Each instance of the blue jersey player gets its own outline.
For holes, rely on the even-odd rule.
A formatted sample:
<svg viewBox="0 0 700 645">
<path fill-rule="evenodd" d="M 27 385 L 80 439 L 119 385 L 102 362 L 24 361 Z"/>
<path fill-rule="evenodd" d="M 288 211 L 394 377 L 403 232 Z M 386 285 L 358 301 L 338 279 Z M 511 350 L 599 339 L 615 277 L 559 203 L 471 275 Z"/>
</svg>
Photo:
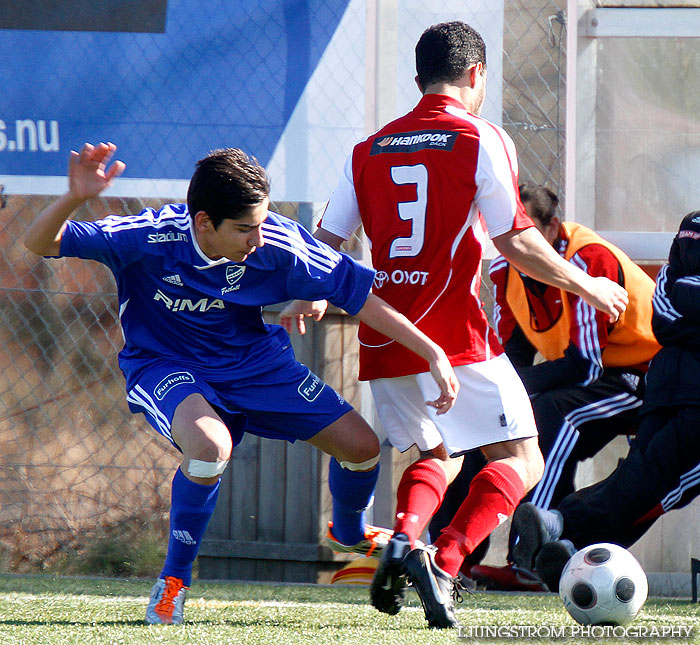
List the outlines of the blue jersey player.
<svg viewBox="0 0 700 645">
<path fill-rule="evenodd" d="M 168 551 L 161 576 L 154 586 L 145 619 L 150 623 L 181 623 L 195 555 L 216 503 L 220 477 L 243 432 L 290 441 L 305 440 L 331 455 L 329 483 L 333 499 L 333 523 L 329 536 L 337 550 L 379 553 L 389 537 L 364 523 L 364 510 L 371 499 L 378 475 L 379 443 L 373 431 L 352 407 L 294 358 L 287 334 L 280 326 L 264 324 L 260 307 L 294 298 L 309 300 L 326 299 L 427 359 L 441 395 L 429 404 L 440 413 L 451 409 L 459 386 L 443 350 L 370 291 L 375 273 L 313 238 L 299 224 L 269 211 L 269 184 L 264 169 L 239 149 L 216 150 L 198 162 L 188 190 L 187 204 L 176 204 L 126 217 L 111 216 L 96 222 L 72 221 L 69 216 L 84 202 L 101 194 L 124 169 L 124 163 L 111 160 L 117 146 L 102 143 L 70 153 L 69 190 L 43 210 L 26 232 L 25 245 L 31 252 L 48 257 L 78 257 L 102 262 L 115 274 L 125 346 L 119 355 L 131 411 L 144 414 L 152 426 L 182 452 L 182 462 L 173 479 Z"/>
</svg>

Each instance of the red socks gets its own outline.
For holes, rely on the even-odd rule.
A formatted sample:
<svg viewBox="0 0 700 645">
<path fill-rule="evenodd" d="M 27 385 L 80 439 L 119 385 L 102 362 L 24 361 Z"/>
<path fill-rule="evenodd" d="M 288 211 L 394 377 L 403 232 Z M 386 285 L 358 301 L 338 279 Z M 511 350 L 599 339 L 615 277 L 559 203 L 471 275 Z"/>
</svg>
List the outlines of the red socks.
<svg viewBox="0 0 700 645">
<path fill-rule="evenodd" d="M 397 489 L 397 512 L 394 533 L 403 533 L 407 535 L 412 547 L 414 542 L 422 533 L 427 523 L 442 503 L 447 486 L 445 473 L 441 465 L 434 460 L 429 459 L 415 462 L 405 470 Z"/>
<path fill-rule="evenodd" d="M 496 461 L 488 464 L 475 476 L 470 485 L 469 492 L 449 526 L 444 529 L 434 544 L 438 549 L 435 559 L 437 564 L 450 575 L 456 576 L 465 556 L 483 541 L 497 526 L 508 518 L 525 494 L 523 483 L 515 470 L 506 464 Z M 429 459 L 416 462 L 407 468 L 402 477 L 397 490 L 397 514 L 394 532 L 406 534 L 412 545 L 421 534 L 429 520 L 442 503 L 447 486 L 444 470 L 438 462 Z"/>
<path fill-rule="evenodd" d="M 469 488 L 469 492 L 449 526 L 444 529 L 434 544 L 438 549 L 435 559 L 436 564 L 453 577 L 457 576 L 465 556 L 473 551 L 496 527 L 510 516 L 525 493 L 524 486 L 517 472 L 507 464 L 494 461 L 486 465 L 473 479 Z"/>
</svg>

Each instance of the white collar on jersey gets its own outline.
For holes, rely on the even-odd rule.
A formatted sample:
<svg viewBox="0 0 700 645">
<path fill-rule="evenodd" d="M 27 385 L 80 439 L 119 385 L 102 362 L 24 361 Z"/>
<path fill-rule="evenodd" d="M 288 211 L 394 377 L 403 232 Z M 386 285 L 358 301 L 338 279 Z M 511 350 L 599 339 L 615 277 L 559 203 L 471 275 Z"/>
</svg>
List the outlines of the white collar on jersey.
<svg viewBox="0 0 700 645">
<path fill-rule="evenodd" d="M 193 223 L 193 219 L 190 214 L 189 220 L 189 224 L 192 242 L 195 250 L 200 257 L 204 260 L 205 264 L 200 266 L 194 265 L 197 270 L 204 270 L 227 263 L 232 262 L 229 258 L 223 257 L 217 260 L 213 260 L 204 253 L 198 243 L 195 233 Z"/>
<path fill-rule="evenodd" d="M 445 107 L 445 112 L 461 118 L 466 119 L 471 115 L 465 108 L 459 108 L 453 105 L 449 105 Z"/>
</svg>

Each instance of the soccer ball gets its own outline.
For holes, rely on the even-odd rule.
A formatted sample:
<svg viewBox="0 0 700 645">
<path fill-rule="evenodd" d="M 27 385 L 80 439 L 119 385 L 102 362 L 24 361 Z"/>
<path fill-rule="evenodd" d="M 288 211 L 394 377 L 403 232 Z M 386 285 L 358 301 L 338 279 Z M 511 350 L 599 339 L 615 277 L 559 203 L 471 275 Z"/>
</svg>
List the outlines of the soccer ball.
<svg viewBox="0 0 700 645">
<path fill-rule="evenodd" d="M 631 553 L 618 545 L 606 543 L 588 545 L 573 555 L 567 563 L 560 578 L 560 596 L 569 614 L 579 623 L 585 625 L 625 625 L 632 622 L 646 600 L 648 591 L 647 578 L 641 566 Z"/>
</svg>

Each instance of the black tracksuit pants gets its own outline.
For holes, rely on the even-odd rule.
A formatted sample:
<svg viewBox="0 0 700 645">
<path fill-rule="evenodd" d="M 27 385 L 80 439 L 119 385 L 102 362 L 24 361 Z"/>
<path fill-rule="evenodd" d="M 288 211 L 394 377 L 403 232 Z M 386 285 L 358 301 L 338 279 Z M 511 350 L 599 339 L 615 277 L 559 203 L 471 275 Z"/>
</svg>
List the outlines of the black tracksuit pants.
<svg viewBox="0 0 700 645">
<path fill-rule="evenodd" d="M 700 493 L 700 406 L 658 408 L 642 415 L 636 438 L 632 441 L 628 455 L 606 479 L 568 495 L 556 508 L 564 516 L 564 531 L 562 537 L 571 540 L 577 548 L 599 542 L 612 542 L 627 547 L 640 538 L 659 516 L 671 510 L 685 506 Z"/>
<path fill-rule="evenodd" d="M 575 490 L 574 481 L 578 463 L 595 455 L 616 436 L 634 434 L 638 420 L 638 410 L 643 404 L 634 383 L 630 383 L 622 370 L 608 369 L 594 383 L 584 386 L 574 386 L 547 391 L 534 396 L 531 401 L 539 436 L 539 446 L 545 461 L 545 469 L 540 481 L 525 499 L 542 508 L 553 508 L 567 495 Z M 639 380 L 637 376 L 632 375 L 632 379 Z"/>
</svg>

